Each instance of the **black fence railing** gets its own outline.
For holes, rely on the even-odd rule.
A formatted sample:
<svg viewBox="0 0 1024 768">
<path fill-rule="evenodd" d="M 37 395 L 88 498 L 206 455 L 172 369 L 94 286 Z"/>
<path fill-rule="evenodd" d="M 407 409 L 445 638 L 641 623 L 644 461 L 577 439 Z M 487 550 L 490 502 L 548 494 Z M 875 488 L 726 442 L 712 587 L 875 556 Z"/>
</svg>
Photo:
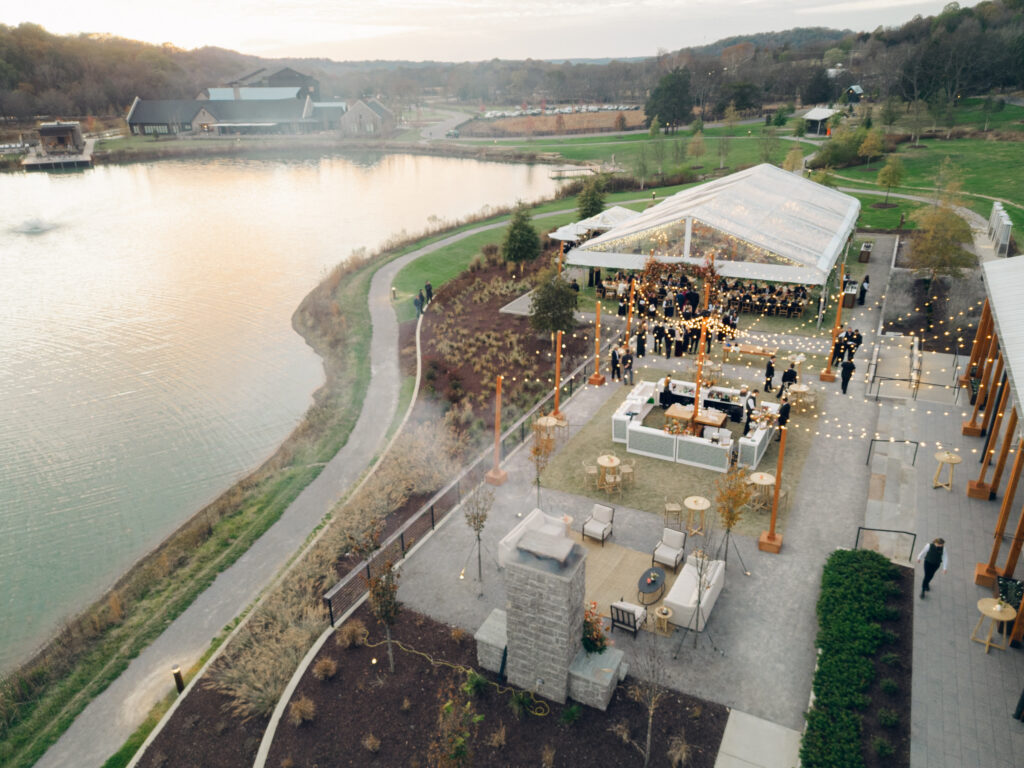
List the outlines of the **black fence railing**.
<svg viewBox="0 0 1024 768">
<path fill-rule="evenodd" d="M 916 543 L 916 533 L 901 530 L 874 528 L 870 527 L 858 526 L 857 534 L 855 540 L 854 549 L 860 549 L 861 536 L 863 532 L 867 531 L 879 533 L 889 533 L 910 536 L 910 545 L 907 560 L 910 563 L 913 559 L 913 554 Z"/>
<path fill-rule="evenodd" d="M 914 445 L 914 452 L 912 461 L 912 465 L 916 464 L 916 459 L 919 447 L 919 442 L 914 440 L 898 440 L 890 438 L 872 438 L 869 443 L 869 447 L 865 464 L 869 464 L 873 448 L 876 443 L 880 443 L 907 445 Z"/>
<path fill-rule="evenodd" d="M 367 589 L 367 581 L 379 573 L 386 563 L 398 564 L 421 538 L 436 527 L 450 511 L 459 505 L 465 496 L 478 486 L 493 463 L 494 450 L 492 445 L 475 459 L 455 478 L 435 494 L 421 507 L 368 558 L 350 571 L 322 596 L 327 608 L 331 626 L 361 600 Z M 531 436 L 533 417 L 554 401 L 553 389 L 503 432 L 499 442 L 501 460 Z M 594 359 L 593 354 L 562 381 L 559 398 L 569 398 L 584 385 L 593 368 Z M 618 332 L 611 331 L 605 349 L 618 339 Z"/>
</svg>

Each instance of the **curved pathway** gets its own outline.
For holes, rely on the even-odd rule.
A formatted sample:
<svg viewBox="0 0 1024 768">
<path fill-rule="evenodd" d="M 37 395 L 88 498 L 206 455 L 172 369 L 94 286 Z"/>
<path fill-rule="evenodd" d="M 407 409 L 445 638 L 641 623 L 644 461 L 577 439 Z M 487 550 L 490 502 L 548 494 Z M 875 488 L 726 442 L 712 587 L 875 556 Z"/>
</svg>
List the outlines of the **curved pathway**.
<svg viewBox="0 0 1024 768">
<path fill-rule="evenodd" d="M 371 377 L 368 388 L 369 397 L 347 443 L 263 536 L 212 584 L 140 654 L 110 686 L 89 703 L 59 739 L 36 764 L 37 768 L 98 768 L 129 738 L 153 706 L 172 689 L 171 668 L 179 664 L 184 670 L 194 665 L 221 631 L 270 584 L 328 512 L 362 474 L 384 444 L 381 425 L 391 424 L 397 410 L 401 377 L 398 356 L 398 323 L 389 290 L 397 273 L 410 262 L 479 233 L 504 227 L 505 219 L 459 232 L 383 265 L 372 278 L 368 299 L 371 318 Z M 539 219 L 564 214 L 567 209 L 534 216 Z"/>
</svg>

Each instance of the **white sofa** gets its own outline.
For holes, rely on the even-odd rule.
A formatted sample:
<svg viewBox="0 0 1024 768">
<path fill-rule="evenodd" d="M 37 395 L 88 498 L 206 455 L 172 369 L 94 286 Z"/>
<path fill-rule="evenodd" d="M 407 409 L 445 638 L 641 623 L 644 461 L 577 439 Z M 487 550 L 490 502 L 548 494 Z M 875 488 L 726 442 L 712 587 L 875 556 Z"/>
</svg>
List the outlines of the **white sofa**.
<svg viewBox="0 0 1024 768">
<path fill-rule="evenodd" d="M 527 530 L 534 530 L 558 537 L 567 537 L 567 522 L 564 518 L 548 515 L 538 508 L 536 508 L 526 516 L 498 543 L 498 558 L 499 566 L 505 567 L 508 561 L 515 557 L 515 553 L 520 539 Z"/>
<path fill-rule="evenodd" d="M 687 561 L 668 594 L 664 599 L 663 604 L 674 612 L 670 622 L 680 627 L 702 631 L 707 620 L 724 585 L 725 575 L 725 561 L 709 560 L 704 571 L 704 584 L 701 585 L 698 568 L 693 557 Z M 697 616 L 698 590 L 702 586 L 703 592 L 700 601 L 700 610 Z"/>
</svg>

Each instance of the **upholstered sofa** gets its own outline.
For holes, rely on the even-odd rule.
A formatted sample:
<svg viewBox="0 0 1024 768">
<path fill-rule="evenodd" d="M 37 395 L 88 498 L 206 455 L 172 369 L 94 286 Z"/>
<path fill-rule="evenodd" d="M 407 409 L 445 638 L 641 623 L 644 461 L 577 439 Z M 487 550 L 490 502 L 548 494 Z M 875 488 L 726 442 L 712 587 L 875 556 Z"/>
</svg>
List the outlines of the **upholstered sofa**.
<svg viewBox="0 0 1024 768">
<path fill-rule="evenodd" d="M 498 543 L 498 558 L 499 566 L 505 567 L 508 561 L 514 557 L 520 539 L 526 531 L 533 530 L 559 537 L 567 536 L 567 523 L 564 518 L 548 515 L 538 508 L 536 508 L 526 516 Z"/>
<path fill-rule="evenodd" d="M 685 564 L 668 594 L 664 599 L 663 604 L 674 612 L 670 622 L 680 627 L 702 631 L 710 615 L 724 584 L 726 562 L 716 560 L 708 560 L 704 572 L 702 585 L 698 568 L 699 560 L 691 556 Z M 700 610 L 698 616 L 698 588 L 703 590 L 700 599 Z"/>
</svg>

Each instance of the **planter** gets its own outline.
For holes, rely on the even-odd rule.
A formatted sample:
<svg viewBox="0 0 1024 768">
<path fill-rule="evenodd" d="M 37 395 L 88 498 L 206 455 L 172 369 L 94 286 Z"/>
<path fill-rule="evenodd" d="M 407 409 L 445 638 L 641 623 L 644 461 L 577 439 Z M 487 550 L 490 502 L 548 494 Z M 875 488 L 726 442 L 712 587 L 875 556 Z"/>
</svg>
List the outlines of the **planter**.
<svg viewBox="0 0 1024 768">
<path fill-rule="evenodd" d="M 873 243 L 863 243 L 860 251 L 858 260 L 862 263 L 868 263 L 870 260 L 871 253 L 873 249 Z"/>
</svg>

